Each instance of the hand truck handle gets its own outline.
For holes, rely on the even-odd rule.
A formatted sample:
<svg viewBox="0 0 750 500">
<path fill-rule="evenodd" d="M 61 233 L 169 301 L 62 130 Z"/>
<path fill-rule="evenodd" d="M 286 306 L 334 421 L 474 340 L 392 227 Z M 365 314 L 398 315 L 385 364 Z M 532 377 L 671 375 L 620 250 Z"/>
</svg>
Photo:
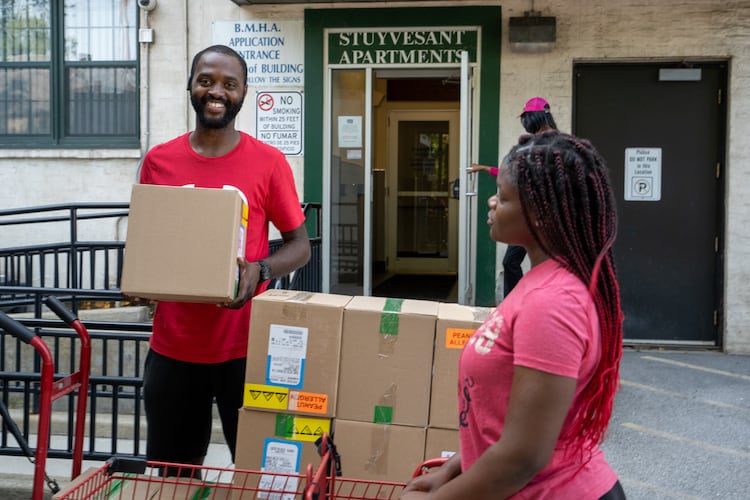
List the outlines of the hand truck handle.
<svg viewBox="0 0 750 500">
<path fill-rule="evenodd" d="M 27 344 L 31 344 L 36 336 L 36 334 L 28 329 L 16 320 L 11 318 L 4 313 L 0 312 L 0 328 Z"/>
<path fill-rule="evenodd" d="M 70 310 L 65 307 L 60 300 L 53 296 L 49 296 L 44 299 L 45 304 L 61 319 L 70 327 L 78 318 Z"/>
<path fill-rule="evenodd" d="M 438 457 L 426 460 L 417 467 L 413 473 L 412 477 L 417 477 L 421 475 L 426 474 L 431 469 L 440 467 L 449 459 L 446 457 Z"/>
<path fill-rule="evenodd" d="M 107 474 L 111 475 L 114 473 L 121 473 L 144 474 L 147 467 L 147 461 L 142 459 L 122 456 L 112 456 L 105 462 L 108 465 Z"/>
</svg>

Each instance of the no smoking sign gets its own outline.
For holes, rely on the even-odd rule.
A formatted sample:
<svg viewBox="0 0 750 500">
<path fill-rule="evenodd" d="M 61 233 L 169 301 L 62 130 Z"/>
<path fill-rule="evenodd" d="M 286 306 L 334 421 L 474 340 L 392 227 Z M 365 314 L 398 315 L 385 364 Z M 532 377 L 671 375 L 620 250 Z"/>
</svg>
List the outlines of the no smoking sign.
<svg viewBox="0 0 750 500">
<path fill-rule="evenodd" d="M 261 91 L 256 94 L 256 137 L 260 140 L 277 148 L 287 155 L 302 155 L 302 111 L 303 107 L 302 92 L 296 91 Z"/>
</svg>

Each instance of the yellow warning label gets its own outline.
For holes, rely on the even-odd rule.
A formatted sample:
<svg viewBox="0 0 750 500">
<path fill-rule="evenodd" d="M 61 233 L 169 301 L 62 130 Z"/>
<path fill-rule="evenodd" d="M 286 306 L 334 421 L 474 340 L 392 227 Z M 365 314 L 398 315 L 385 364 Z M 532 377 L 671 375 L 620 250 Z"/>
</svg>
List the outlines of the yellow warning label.
<svg viewBox="0 0 750 500">
<path fill-rule="evenodd" d="M 466 343 L 472 335 L 476 331 L 472 329 L 452 328 L 446 328 L 446 348 L 451 349 L 459 349 L 463 348 Z"/>
<path fill-rule="evenodd" d="M 325 433 L 330 435 L 330 431 L 331 423 L 330 419 L 310 418 L 295 416 L 294 420 L 293 435 L 291 438 L 296 440 L 313 442 Z"/>
<path fill-rule="evenodd" d="M 289 397 L 289 390 L 286 388 L 266 385 L 245 383 L 245 387 L 243 401 L 243 406 L 248 407 L 278 410 L 286 410 L 288 405 Z"/>
<path fill-rule="evenodd" d="M 293 390 L 289 392 L 289 398 L 288 409 L 292 411 L 297 411 L 310 413 L 327 414 L 328 394 L 323 394 L 295 391 Z"/>
</svg>

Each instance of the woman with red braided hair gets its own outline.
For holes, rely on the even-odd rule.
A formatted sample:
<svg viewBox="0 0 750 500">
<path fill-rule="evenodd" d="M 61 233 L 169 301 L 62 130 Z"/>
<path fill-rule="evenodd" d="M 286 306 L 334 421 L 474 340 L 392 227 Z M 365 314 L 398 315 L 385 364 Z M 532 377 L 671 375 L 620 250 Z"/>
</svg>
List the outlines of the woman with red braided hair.
<svg viewBox="0 0 750 500">
<path fill-rule="evenodd" d="M 526 248 L 532 267 L 477 331 L 463 349 L 459 365 L 459 403 L 460 451 L 440 468 L 411 481 L 400 498 L 437 500 L 494 499 L 617 500 L 626 498 L 618 478 L 599 448 L 608 426 L 619 381 L 619 366 L 622 353 L 622 312 L 612 248 L 617 228 L 616 208 L 607 168 L 602 157 L 588 141 L 553 130 L 532 136 L 523 136 L 504 159 L 497 177 L 498 192 L 489 199 L 488 223 L 492 239 Z"/>
</svg>

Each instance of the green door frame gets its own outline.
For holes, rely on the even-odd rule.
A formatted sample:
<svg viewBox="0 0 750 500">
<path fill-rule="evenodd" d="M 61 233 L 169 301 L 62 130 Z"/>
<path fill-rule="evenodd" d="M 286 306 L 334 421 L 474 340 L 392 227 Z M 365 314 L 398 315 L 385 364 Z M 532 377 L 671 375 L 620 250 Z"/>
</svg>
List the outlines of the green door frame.
<svg viewBox="0 0 750 500">
<path fill-rule="evenodd" d="M 361 28 L 387 27 L 452 26 L 481 26 L 480 55 L 480 86 L 479 125 L 475 134 L 478 147 L 478 162 L 493 165 L 498 159 L 500 75 L 501 12 L 500 6 L 463 6 L 451 7 L 306 9 L 304 19 L 305 30 L 304 141 L 304 197 L 306 202 L 322 202 L 323 184 L 323 130 L 320 122 L 324 114 L 324 30 L 330 28 L 354 27 Z M 476 286 L 476 306 L 495 306 L 496 244 L 489 236 L 489 231 L 480 229 L 486 224 L 486 212 L 481 209 L 486 199 L 494 193 L 496 189 L 494 179 L 481 175 L 478 180 L 478 196 L 476 253 L 476 274 L 474 278 Z"/>
</svg>

